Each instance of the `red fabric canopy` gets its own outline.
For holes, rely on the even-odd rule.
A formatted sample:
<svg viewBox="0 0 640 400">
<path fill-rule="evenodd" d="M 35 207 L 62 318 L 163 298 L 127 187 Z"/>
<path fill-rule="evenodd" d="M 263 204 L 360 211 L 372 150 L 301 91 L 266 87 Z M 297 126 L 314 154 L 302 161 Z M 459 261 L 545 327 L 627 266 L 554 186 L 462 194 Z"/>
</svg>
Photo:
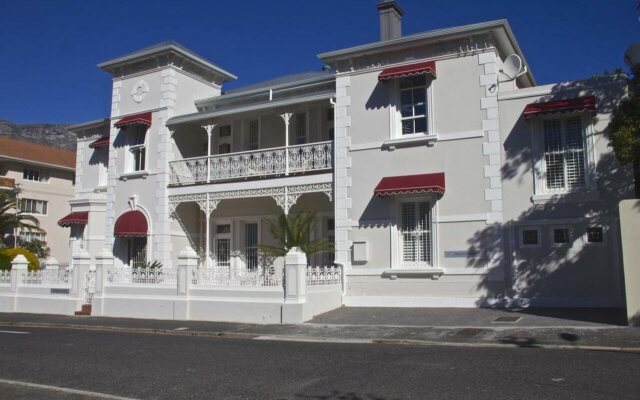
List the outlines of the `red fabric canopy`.
<svg viewBox="0 0 640 400">
<path fill-rule="evenodd" d="M 109 145 L 109 136 L 105 136 L 93 141 L 90 145 L 89 143 L 89 148 L 96 148 L 105 147 Z"/>
<path fill-rule="evenodd" d="M 430 75 L 434 78 L 436 78 L 436 65 L 434 61 L 426 61 L 417 63 L 384 69 L 378 76 L 378 81 L 384 81 L 396 78 L 418 75 Z"/>
<path fill-rule="evenodd" d="M 58 225 L 64 227 L 68 227 L 72 225 L 86 225 L 88 222 L 88 212 L 72 212 L 58 221 Z"/>
<path fill-rule="evenodd" d="M 128 116 L 115 123 L 114 126 L 117 128 L 121 128 L 125 126 L 132 125 L 140 124 L 144 125 L 149 126 L 151 125 L 152 115 L 151 111 L 146 113 L 144 113 L 133 115 Z"/>
<path fill-rule="evenodd" d="M 430 173 L 432 174 L 409 175 L 405 176 L 385 177 L 379 182 L 374 191 L 374 195 L 381 197 L 396 195 L 410 194 L 431 193 L 444 194 L 445 190 L 445 173 Z"/>
<path fill-rule="evenodd" d="M 596 100 L 595 96 L 586 96 L 577 98 L 558 100 L 540 103 L 531 103 L 526 106 L 523 112 L 525 120 L 540 115 L 568 112 L 585 112 L 587 111 L 596 112 Z"/>
<path fill-rule="evenodd" d="M 135 211 L 128 211 L 121 215 L 116 221 L 114 229 L 114 236 L 121 237 L 146 237 L 148 234 L 148 226 L 146 218 L 142 212 L 137 210 Z"/>
</svg>

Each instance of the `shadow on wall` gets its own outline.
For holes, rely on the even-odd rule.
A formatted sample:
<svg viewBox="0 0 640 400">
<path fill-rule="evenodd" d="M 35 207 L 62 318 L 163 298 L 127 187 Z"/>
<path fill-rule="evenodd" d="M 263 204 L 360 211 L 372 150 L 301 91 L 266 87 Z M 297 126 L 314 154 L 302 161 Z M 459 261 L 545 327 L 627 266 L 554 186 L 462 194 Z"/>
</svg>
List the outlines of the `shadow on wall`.
<svg viewBox="0 0 640 400">
<path fill-rule="evenodd" d="M 612 293 L 622 293 L 613 281 L 614 269 L 621 266 L 611 264 L 611 256 L 603 257 L 602 246 L 581 246 L 585 231 L 574 230 L 570 235 L 570 246 L 549 245 L 535 249 L 520 248 L 518 241 L 519 233 L 517 229 L 509 229 L 516 224 L 524 224 L 528 221 L 558 218 L 581 218 L 595 224 L 617 216 L 618 201 L 633 197 L 633 175 L 631 169 L 620 165 L 611 152 L 599 156 L 594 169 L 587 172 L 594 180 L 598 194 L 598 199 L 589 199 L 578 189 L 561 196 L 555 196 L 543 204 L 533 204 L 513 220 L 491 225 L 476 232 L 468 241 L 470 256 L 467 260 L 467 266 L 479 269 L 488 269 L 478 287 L 486 294 L 476 302 L 480 306 L 511 306 L 510 300 L 514 295 L 528 299 L 561 298 L 563 294 L 568 293 L 567 297 L 600 297 L 611 298 Z M 505 158 L 501 172 L 503 182 L 512 181 L 522 186 L 526 174 L 532 175 L 535 161 L 531 148 L 531 136 L 521 134 L 530 130 L 522 115 L 504 141 Z M 596 94 L 598 113 L 610 113 L 623 95 L 624 89 L 621 78 L 603 78 L 604 82 L 585 81 L 559 84 L 554 87 L 551 94 L 540 98 L 539 102 L 543 102 Z M 532 226 L 542 227 L 539 236 L 543 244 L 551 241 L 550 225 L 537 225 L 533 221 Z M 586 90 L 594 85 L 598 85 L 597 90 Z M 503 252 L 505 248 L 512 250 L 508 255 Z M 504 277 L 504 285 L 496 284 Z M 611 238 L 616 232 L 609 232 Z"/>
</svg>

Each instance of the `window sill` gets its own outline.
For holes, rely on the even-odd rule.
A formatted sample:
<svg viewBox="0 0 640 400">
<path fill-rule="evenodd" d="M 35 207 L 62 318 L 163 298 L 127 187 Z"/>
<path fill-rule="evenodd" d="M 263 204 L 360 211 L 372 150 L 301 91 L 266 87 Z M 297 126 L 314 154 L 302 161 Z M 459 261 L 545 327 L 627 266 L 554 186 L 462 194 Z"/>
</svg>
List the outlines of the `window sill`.
<svg viewBox="0 0 640 400">
<path fill-rule="evenodd" d="M 105 185 L 101 185 L 94 188 L 93 192 L 98 193 L 106 192 L 107 190 L 107 186 Z"/>
<path fill-rule="evenodd" d="M 596 201 L 600 199 L 599 193 L 591 190 L 582 190 L 580 191 L 560 193 L 539 194 L 535 194 L 531 196 L 531 202 L 536 205 L 541 204 L 545 204 L 549 202 L 559 201 L 564 202 L 573 202 Z"/>
<path fill-rule="evenodd" d="M 441 268 L 425 267 L 427 268 L 415 268 L 411 269 L 405 268 L 397 268 L 385 269 L 382 274 L 383 277 L 387 277 L 392 280 L 395 280 L 399 276 L 410 278 L 430 278 L 433 280 L 438 280 L 445 272 L 445 270 Z"/>
<path fill-rule="evenodd" d="M 383 150 L 393 151 L 398 147 L 408 147 L 424 145 L 431 146 L 438 140 L 438 136 L 434 134 L 429 135 L 420 134 L 416 135 L 408 135 L 405 137 L 390 139 L 383 142 L 382 147 Z"/>
<path fill-rule="evenodd" d="M 145 179 L 149 175 L 149 171 L 145 170 L 143 171 L 138 171 L 122 174 L 120 176 L 120 180 L 125 181 L 129 179 L 135 179 L 140 178 Z"/>
</svg>

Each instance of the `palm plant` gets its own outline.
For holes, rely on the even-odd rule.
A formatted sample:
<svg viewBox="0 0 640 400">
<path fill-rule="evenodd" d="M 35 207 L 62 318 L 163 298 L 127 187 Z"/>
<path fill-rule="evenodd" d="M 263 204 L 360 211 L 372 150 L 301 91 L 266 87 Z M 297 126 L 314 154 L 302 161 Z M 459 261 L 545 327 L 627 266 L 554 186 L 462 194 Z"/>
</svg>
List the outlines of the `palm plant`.
<svg viewBox="0 0 640 400">
<path fill-rule="evenodd" d="M 271 233 L 278 243 L 278 246 L 260 245 L 259 248 L 264 254 L 272 256 L 285 256 L 291 248 L 296 247 L 303 251 L 307 256 L 318 253 L 329 253 L 334 251 L 334 244 L 326 238 L 321 238 L 310 241 L 310 233 L 315 226 L 316 220 L 316 216 L 315 212 L 301 212 L 295 215 L 280 214 L 276 220 L 267 220 Z"/>
<path fill-rule="evenodd" d="M 40 232 L 45 232 L 40 226 L 39 220 L 34 216 L 21 211 L 19 211 L 16 198 L 7 192 L 0 192 L 0 233 L 12 232 L 14 229 Z"/>
</svg>

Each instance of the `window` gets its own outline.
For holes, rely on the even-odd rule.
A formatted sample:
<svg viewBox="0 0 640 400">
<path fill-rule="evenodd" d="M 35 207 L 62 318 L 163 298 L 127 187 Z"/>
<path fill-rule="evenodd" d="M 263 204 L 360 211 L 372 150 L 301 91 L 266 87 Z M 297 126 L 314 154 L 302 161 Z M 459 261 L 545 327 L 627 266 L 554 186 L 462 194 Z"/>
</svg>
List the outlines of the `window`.
<svg viewBox="0 0 640 400">
<path fill-rule="evenodd" d="M 130 135 L 129 140 L 130 140 L 129 149 L 129 163 L 128 172 L 144 171 L 146 168 L 146 157 L 145 140 L 147 127 L 143 125 L 135 125 L 135 127 L 131 127 L 130 132 L 127 132 L 127 135 Z"/>
<path fill-rule="evenodd" d="M 218 154 L 226 154 L 231 153 L 232 147 L 232 134 L 230 125 L 226 125 L 224 126 L 220 126 L 219 130 L 218 145 Z"/>
<path fill-rule="evenodd" d="M 426 92 L 427 94 L 426 79 L 424 76 L 417 76 L 415 77 L 400 79 L 400 99 L 401 129 L 402 135 L 406 135 L 422 133 L 423 134 L 427 133 L 427 113 Z"/>
<path fill-rule="evenodd" d="M 49 175 L 47 171 L 35 170 L 37 169 L 24 168 L 23 173 L 23 179 L 26 180 L 46 183 L 49 179 Z"/>
<path fill-rule="evenodd" d="M 432 246 L 431 223 L 431 207 L 428 201 L 401 202 L 400 239 L 400 246 L 402 253 L 401 258 L 403 267 L 422 267 L 432 265 Z"/>
<path fill-rule="evenodd" d="M 569 245 L 570 243 L 570 232 L 568 228 L 553 228 L 552 230 L 552 234 L 553 244 L 562 246 Z"/>
<path fill-rule="evenodd" d="M 592 227 L 588 227 L 586 232 L 587 240 L 588 243 L 603 243 L 604 241 L 604 230 L 602 226 L 594 226 Z"/>
<path fill-rule="evenodd" d="M 33 242 L 34 240 L 38 240 L 44 242 L 46 242 L 46 234 L 41 232 L 25 231 L 20 231 L 19 236 L 22 241 L 29 242 Z"/>
<path fill-rule="evenodd" d="M 256 120 L 250 120 L 248 124 L 247 145 L 247 150 L 257 150 L 259 147 L 259 122 L 256 118 Z"/>
<path fill-rule="evenodd" d="M 127 242 L 127 265 L 130 267 L 135 269 L 144 268 L 147 260 L 147 237 L 135 237 L 133 238 L 126 238 Z"/>
<path fill-rule="evenodd" d="M 522 247 L 535 247 L 539 245 L 539 229 L 523 229 L 521 232 L 521 243 Z"/>
<path fill-rule="evenodd" d="M 229 125 L 223 125 L 225 126 L 220 126 L 219 131 L 219 137 L 221 138 L 226 137 L 230 137 L 231 135 L 231 126 Z"/>
<path fill-rule="evenodd" d="M 258 267 L 258 223 L 247 223 L 245 226 L 245 248 L 247 264 L 247 268 L 253 270 Z"/>
<path fill-rule="evenodd" d="M 294 130 L 294 144 L 304 144 L 307 142 L 306 129 L 306 113 L 295 113 L 294 116 L 294 121 L 293 126 Z"/>
<path fill-rule="evenodd" d="M 585 155 L 582 125 L 580 117 L 573 117 L 562 119 L 551 119 L 543 121 L 545 183 L 547 191 L 554 192 L 570 190 L 574 188 L 585 186 L 586 182 L 585 169 Z"/>
<path fill-rule="evenodd" d="M 47 201 L 31 199 L 25 199 L 18 199 L 18 204 L 20 211 L 27 213 L 43 215 L 47 215 Z"/>
</svg>

